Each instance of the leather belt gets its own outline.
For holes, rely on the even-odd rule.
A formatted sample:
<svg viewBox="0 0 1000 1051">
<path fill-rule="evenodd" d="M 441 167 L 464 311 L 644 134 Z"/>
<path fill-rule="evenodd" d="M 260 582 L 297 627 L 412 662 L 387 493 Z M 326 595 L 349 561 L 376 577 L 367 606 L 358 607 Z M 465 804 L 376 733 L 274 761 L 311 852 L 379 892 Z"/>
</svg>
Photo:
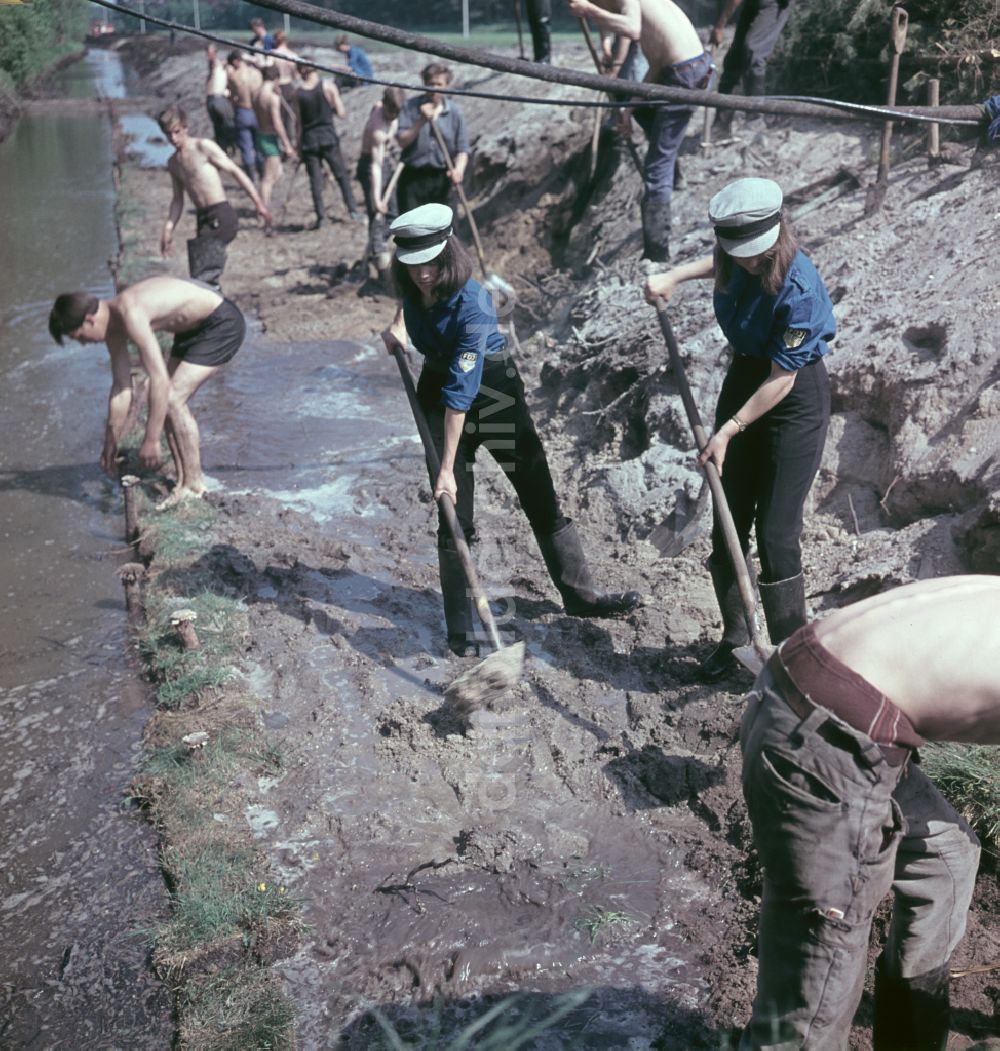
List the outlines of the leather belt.
<svg viewBox="0 0 1000 1051">
<path fill-rule="evenodd" d="M 838 713 L 817 704 L 801 691 L 788 673 L 780 658 L 780 651 L 776 651 L 768 661 L 768 667 L 781 693 L 782 701 L 803 720 L 818 710 L 828 711 L 831 716 L 835 716 L 862 733 L 866 733 L 865 729 L 856 726 Z M 911 756 L 913 751 L 909 746 L 873 742 L 882 754 L 888 764 L 895 767 L 902 766 Z"/>
</svg>

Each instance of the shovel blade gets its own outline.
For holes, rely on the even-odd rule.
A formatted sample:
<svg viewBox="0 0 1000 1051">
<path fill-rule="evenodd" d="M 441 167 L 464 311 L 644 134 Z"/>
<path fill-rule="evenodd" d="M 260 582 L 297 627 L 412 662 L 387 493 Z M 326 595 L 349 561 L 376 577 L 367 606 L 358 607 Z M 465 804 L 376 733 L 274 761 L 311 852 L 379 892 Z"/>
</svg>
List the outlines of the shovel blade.
<svg viewBox="0 0 1000 1051">
<path fill-rule="evenodd" d="M 704 483 L 697 497 L 693 502 L 684 490 L 680 489 L 675 492 L 675 506 L 665 520 L 654 528 L 647 538 L 663 557 L 676 557 L 703 533 L 702 517 L 708 502 L 709 488 Z"/>
<path fill-rule="evenodd" d="M 507 646 L 491 654 L 477 665 L 454 680 L 445 690 L 445 699 L 465 715 L 483 706 L 500 696 L 519 681 L 523 671 L 525 648 L 523 641 Z"/>
<path fill-rule="evenodd" d="M 735 648 L 733 655 L 738 662 L 756 677 L 762 670 L 766 662 L 774 651 L 775 647 L 769 647 L 767 652 L 762 654 L 753 644 Z"/>
</svg>

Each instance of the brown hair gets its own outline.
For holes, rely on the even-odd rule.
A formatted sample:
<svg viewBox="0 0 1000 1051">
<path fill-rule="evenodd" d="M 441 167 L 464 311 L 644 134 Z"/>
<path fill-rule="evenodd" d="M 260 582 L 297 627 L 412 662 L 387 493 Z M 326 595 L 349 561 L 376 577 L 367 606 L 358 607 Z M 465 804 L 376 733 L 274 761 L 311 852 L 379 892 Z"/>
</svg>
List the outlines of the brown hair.
<svg viewBox="0 0 1000 1051">
<path fill-rule="evenodd" d="M 472 276 L 473 270 L 472 260 L 467 251 L 454 235 L 450 234 L 441 253 L 434 259 L 430 261 L 439 267 L 438 277 L 433 289 L 436 299 L 447 299 L 464 286 Z M 391 275 L 397 294 L 401 297 L 413 296 L 420 299 L 420 291 L 414 283 L 405 264 L 394 255 L 391 266 Z"/>
<path fill-rule="evenodd" d="M 447 79 L 446 83 L 450 85 L 452 78 L 452 72 L 450 68 L 440 63 L 430 63 L 422 69 L 421 74 L 422 81 L 426 86 L 431 78 L 440 75 L 444 75 Z"/>
<path fill-rule="evenodd" d="M 61 346 L 64 336 L 80 328 L 86 318 L 97 313 L 99 302 L 97 297 L 85 291 L 60 294 L 55 301 L 49 316 L 48 328 L 51 336 Z"/>
<path fill-rule="evenodd" d="M 334 44 L 335 48 L 339 50 L 343 47 L 350 47 L 350 42 L 349 37 L 345 34 L 340 34 L 335 40 Z"/>
<path fill-rule="evenodd" d="M 277 81 L 280 77 L 280 71 L 276 65 L 265 66 L 262 72 L 263 81 Z"/>
<path fill-rule="evenodd" d="M 283 30 L 278 30 L 272 35 L 276 46 L 282 46 L 286 43 L 288 38 L 287 33 Z"/>
<path fill-rule="evenodd" d="M 387 87 L 384 92 L 382 99 L 383 111 L 386 117 L 393 121 L 399 114 L 405 101 L 405 94 L 402 89 L 395 87 Z"/>
<path fill-rule="evenodd" d="M 170 128 L 177 124 L 187 127 L 187 120 L 185 112 L 178 106 L 173 105 L 166 108 L 160 112 L 157 118 L 157 122 L 161 130 L 168 133 Z"/>
<path fill-rule="evenodd" d="M 785 215 L 781 212 L 778 239 L 772 247 L 762 254 L 768 264 L 760 275 L 761 285 L 765 293 L 773 296 L 778 294 L 784 285 L 790 265 L 799 247 L 793 228 Z M 717 244 L 715 251 L 715 289 L 724 290 L 730 283 L 733 272 L 733 267 L 737 265 L 729 254 Z"/>
</svg>

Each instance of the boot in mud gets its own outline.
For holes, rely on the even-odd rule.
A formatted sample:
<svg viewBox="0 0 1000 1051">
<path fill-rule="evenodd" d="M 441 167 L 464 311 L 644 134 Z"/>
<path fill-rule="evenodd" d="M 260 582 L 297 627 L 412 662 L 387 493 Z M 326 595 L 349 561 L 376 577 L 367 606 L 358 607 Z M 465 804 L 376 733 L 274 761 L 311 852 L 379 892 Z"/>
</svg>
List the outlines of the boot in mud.
<svg viewBox="0 0 1000 1051">
<path fill-rule="evenodd" d="M 876 967 L 874 994 L 873 1051 L 945 1051 L 948 1041 L 950 1017 L 949 990 L 949 969 L 947 965 L 913 979 L 893 978 L 887 977 L 884 970 L 884 957 L 880 957 Z"/>
<path fill-rule="evenodd" d="M 641 595 L 634 591 L 619 593 L 602 593 L 595 589 L 576 527 L 570 519 L 563 519 L 563 524 L 549 535 L 535 534 L 548 571 L 563 600 L 565 611 L 568 615 L 591 618 L 602 618 L 623 616 L 636 609 L 641 604 Z"/>
<path fill-rule="evenodd" d="M 540 18 L 537 23 L 532 25 L 533 57 L 535 62 L 551 64 L 551 40 L 550 23 L 548 18 Z"/>
<path fill-rule="evenodd" d="M 780 581 L 770 583 L 760 582 L 759 587 L 760 596 L 771 642 L 776 645 L 788 638 L 794 631 L 807 623 L 804 589 L 804 578 L 801 572 L 797 575 Z"/>
<path fill-rule="evenodd" d="M 460 559 L 452 541 L 448 540 L 438 548 L 439 570 L 447 633 L 448 649 L 457 656 L 472 657 L 480 655 L 475 633 L 477 619 L 472 601 L 468 592 L 468 585 Z"/>
<path fill-rule="evenodd" d="M 699 666 L 697 675 L 700 682 L 712 684 L 735 673 L 741 667 L 733 654 L 735 649 L 747 645 L 750 640 L 744 608 L 734 571 L 728 562 L 717 564 L 710 558 L 706 564 L 709 570 L 723 621 L 723 638 L 715 649 Z"/>
<path fill-rule="evenodd" d="M 215 237 L 202 236 L 187 240 L 189 271 L 190 277 L 210 285 L 217 290 L 221 290 L 220 282 L 227 258 L 227 244 Z"/>
<path fill-rule="evenodd" d="M 644 250 L 642 258 L 655 262 L 665 262 L 669 260 L 669 239 L 671 227 L 670 201 L 643 201 L 641 208 Z"/>
<path fill-rule="evenodd" d="M 712 126 L 712 138 L 714 143 L 717 144 L 731 139 L 733 135 L 733 127 L 736 111 L 731 109 L 720 109 L 716 111 L 714 122 Z"/>
</svg>

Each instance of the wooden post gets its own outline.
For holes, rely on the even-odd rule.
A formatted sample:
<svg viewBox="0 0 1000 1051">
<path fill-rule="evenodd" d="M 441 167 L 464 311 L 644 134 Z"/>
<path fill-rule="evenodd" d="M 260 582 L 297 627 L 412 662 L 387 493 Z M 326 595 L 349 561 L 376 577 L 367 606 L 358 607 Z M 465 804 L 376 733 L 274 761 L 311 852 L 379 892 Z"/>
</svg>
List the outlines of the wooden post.
<svg viewBox="0 0 1000 1051">
<path fill-rule="evenodd" d="M 939 126 L 936 122 L 929 125 L 928 136 L 928 157 L 930 163 L 936 163 L 940 158 L 940 141 Z M 940 79 L 933 78 L 928 81 L 928 106 L 937 107 L 940 101 Z"/>
<path fill-rule="evenodd" d="M 119 568 L 119 576 L 125 589 L 127 613 L 130 622 L 142 619 L 143 611 L 141 597 L 141 587 L 145 574 L 145 567 L 140 563 L 127 563 Z"/>
<path fill-rule="evenodd" d="M 196 611 L 188 609 L 182 609 L 171 614 L 171 626 L 176 629 L 185 650 L 199 650 L 201 645 L 195 630 L 194 623 L 197 617 Z"/>
<path fill-rule="evenodd" d="M 136 495 L 137 491 L 135 487 L 139 484 L 140 480 L 136 475 L 124 475 L 121 479 L 124 497 L 126 525 L 125 530 L 126 543 L 133 544 L 137 541 L 139 534 L 138 515 Z"/>
</svg>

